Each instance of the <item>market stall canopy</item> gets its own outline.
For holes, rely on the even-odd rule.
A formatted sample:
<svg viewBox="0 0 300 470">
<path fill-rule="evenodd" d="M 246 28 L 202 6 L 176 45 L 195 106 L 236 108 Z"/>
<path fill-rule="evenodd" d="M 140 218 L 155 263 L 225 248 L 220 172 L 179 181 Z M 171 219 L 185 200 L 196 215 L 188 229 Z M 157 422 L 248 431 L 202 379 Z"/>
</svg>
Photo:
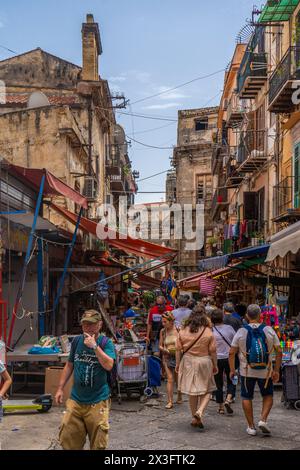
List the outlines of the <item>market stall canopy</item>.
<svg viewBox="0 0 300 470">
<path fill-rule="evenodd" d="M 270 244 L 266 244 L 264 245 L 257 246 L 255 247 L 247 248 L 231 254 L 229 255 L 230 259 L 249 258 L 256 256 L 268 255 L 267 254 L 270 248 Z"/>
<path fill-rule="evenodd" d="M 25 227 L 31 228 L 33 224 L 34 214 L 30 212 L 25 212 L 27 213 L 22 213 L 2 214 L 1 217 L 2 217 L 9 220 L 11 222 L 21 225 Z M 45 231 L 57 232 L 57 227 L 53 224 L 47 220 L 39 216 L 37 219 L 36 228 L 36 230 Z"/>
<path fill-rule="evenodd" d="M 274 260 L 278 257 L 284 258 L 288 253 L 296 254 L 300 249 L 300 221 L 277 233 L 271 239 L 271 244 L 266 261 L 266 262 L 270 262 Z"/>
<path fill-rule="evenodd" d="M 45 176 L 44 195 L 51 196 L 57 195 L 64 196 L 79 205 L 86 209 L 88 208 L 88 204 L 86 198 L 56 177 L 46 169 L 36 169 L 26 168 L 10 164 L 10 168 L 15 175 L 23 180 L 27 180 L 35 189 L 39 190 L 41 182 L 43 176 Z"/>
<path fill-rule="evenodd" d="M 108 245 L 123 251 L 127 253 L 145 257 L 158 259 L 171 258 L 176 256 L 177 251 L 163 246 L 142 240 L 129 237 L 128 235 L 124 239 L 124 235 L 111 229 L 104 229 L 103 225 L 102 228 L 106 233 L 106 237 L 104 241 L 108 243 Z M 97 237 L 97 229 L 98 223 L 97 223 L 86 218 L 82 217 L 80 221 L 79 228 L 85 232 L 89 233 Z M 77 215 L 61 207 L 59 207 L 52 203 L 50 208 L 52 208 L 63 216 L 69 221 L 75 225 L 77 220 Z"/>
<path fill-rule="evenodd" d="M 219 269 L 223 268 L 228 265 L 229 255 L 225 255 L 221 256 L 210 258 L 205 259 L 199 262 L 199 269 L 202 271 L 206 271 Z"/>
<path fill-rule="evenodd" d="M 159 289 L 161 284 L 161 281 L 141 273 L 138 273 L 129 278 L 133 280 L 133 282 L 141 288 L 144 289 Z"/>
<path fill-rule="evenodd" d="M 201 279 L 205 277 L 213 279 L 215 279 L 219 277 L 225 276 L 231 273 L 232 271 L 232 266 L 228 266 L 220 269 L 214 270 L 210 272 L 202 272 L 184 279 L 178 282 L 179 288 L 184 289 L 192 289 L 196 288 L 199 289 L 199 283 Z"/>
</svg>

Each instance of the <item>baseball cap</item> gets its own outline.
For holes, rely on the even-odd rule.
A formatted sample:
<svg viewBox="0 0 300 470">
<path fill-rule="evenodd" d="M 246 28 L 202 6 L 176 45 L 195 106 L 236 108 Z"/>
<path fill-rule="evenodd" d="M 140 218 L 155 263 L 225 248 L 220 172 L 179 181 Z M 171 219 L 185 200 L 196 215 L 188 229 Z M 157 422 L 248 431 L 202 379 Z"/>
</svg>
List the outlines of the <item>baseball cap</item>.
<svg viewBox="0 0 300 470">
<path fill-rule="evenodd" d="M 96 323 L 102 320 L 102 317 L 100 313 L 95 310 L 87 310 L 89 311 L 85 311 L 81 319 L 81 323 L 86 322 L 92 323 Z"/>
</svg>

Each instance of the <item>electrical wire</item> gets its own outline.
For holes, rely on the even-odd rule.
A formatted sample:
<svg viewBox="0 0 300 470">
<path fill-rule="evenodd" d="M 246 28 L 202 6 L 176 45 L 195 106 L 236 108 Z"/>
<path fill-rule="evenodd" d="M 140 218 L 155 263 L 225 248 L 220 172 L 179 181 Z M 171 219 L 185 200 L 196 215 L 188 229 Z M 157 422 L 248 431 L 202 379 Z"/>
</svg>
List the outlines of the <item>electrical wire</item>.
<svg viewBox="0 0 300 470">
<path fill-rule="evenodd" d="M 177 122 L 178 122 L 178 119 L 171 118 L 167 118 L 155 116 L 147 115 L 144 114 L 130 113 L 118 111 L 117 114 L 132 116 L 141 118 L 146 119 L 162 121 Z M 100 108 L 99 106 L 99 109 L 103 109 L 104 110 L 108 108 Z"/>
<path fill-rule="evenodd" d="M 10 49 L 5 46 L 1 45 L 0 44 L 0 48 L 1 48 L 10 52 L 14 54 L 19 54 L 17 52 Z"/>
<path fill-rule="evenodd" d="M 138 144 L 148 148 L 150 148 L 162 150 L 173 150 L 174 147 L 163 147 L 157 146 L 146 144 L 137 140 L 133 138 L 131 138 L 126 134 L 125 134 L 127 138 Z"/>
<path fill-rule="evenodd" d="M 138 134 L 142 134 L 156 131 L 162 129 L 163 129 L 172 125 L 174 125 L 175 122 L 172 122 L 163 126 L 158 127 L 145 130 L 136 132 L 135 131 L 134 136 Z"/>
<path fill-rule="evenodd" d="M 135 101 L 130 105 L 134 105 L 159 96 L 163 95 L 188 85 L 197 81 L 212 77 L 222 72 L 226 71 L 227 70 L 223 68 L 223 69 L 217 71 L 209 74 L 207 75 L 201 76 L 181 84 L 163 91 L 149 96 Z"/>
<path fill-rule="evenodd" d="M 171 170 L 169 169 L 164 171 L 163 171 L 159 173 L 157 173 L 153 175 L 146 177 L 142 179 L 137 180 L 138 183 L 149 179 L 153 178 L 162 174 L 168 173 Z"/>
</svg>

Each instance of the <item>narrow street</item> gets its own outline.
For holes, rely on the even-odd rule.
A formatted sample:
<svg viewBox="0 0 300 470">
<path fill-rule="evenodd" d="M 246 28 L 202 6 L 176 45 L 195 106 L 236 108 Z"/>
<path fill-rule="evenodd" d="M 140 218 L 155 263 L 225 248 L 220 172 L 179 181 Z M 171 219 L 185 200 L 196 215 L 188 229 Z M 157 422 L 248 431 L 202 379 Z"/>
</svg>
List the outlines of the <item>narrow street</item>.
<svg viewBox="0 0 300 470">
<path fill-rule="evenodd" d="M 234 416 L 218 415 L 216 404 L 211 400 L 205 419 L 205 431 L 194 429 L 190 426 L 190 417 L 186 397 L 183 405 L 176 405 L 175 410 L 165 411 L 165 396 L 157 400 L 150 400 L 147 405 L 143 405 L 133 398 L 132 400 L 124 399 L 121 405 L 113 401 L 110 423 L 110 440 L 108 450 L 239 450 L 300 450 L 299 412 L 285 409 L 280 402 L 281 392 L 278 387 L 274 398 L 275 402 L 269 422 L 272 432 L 272 437 L 263 437 L 260 433 L 255 437 L 248 436 L 245 431 L 246 427 L 239 397 L 234 407 Z M 58 408 L 53 408 L 48 414 L 27 416 L 6 416 L 0 430 L 0 438 L 2 450 L 61 450 L 57 440 L 57 433 L 63 411 Z M 260 397 L 257 392 L 254 403 L 256 422 L 259 418 L 260 402 Z"/>
<path fill-rule="evenodd" d="M 55 450 L 83 448 L 87 432 L 91 436 L 84 449 L 118 451 L 164 451 L 191 452 L 200 450 L 300 450 L 300 0 L 265 0 L 254 6 L 252 0 L 186 0 L 63 0 L 54 9 L 52 0 L 11 0 L 0 7 L 0 450 Z M 111 389 L 128 392 L 120 405 L 114 397 L 109 415 Z M 184 398 L 183 403 L 174 405 L 172 390 L 175 382 Z M 159 398 L 147 396 L 159 386 Z M 67 412 L 63 405 L 70 396 Z M 137 391 L 143 398 L 130 396 Z"/>
</svg>

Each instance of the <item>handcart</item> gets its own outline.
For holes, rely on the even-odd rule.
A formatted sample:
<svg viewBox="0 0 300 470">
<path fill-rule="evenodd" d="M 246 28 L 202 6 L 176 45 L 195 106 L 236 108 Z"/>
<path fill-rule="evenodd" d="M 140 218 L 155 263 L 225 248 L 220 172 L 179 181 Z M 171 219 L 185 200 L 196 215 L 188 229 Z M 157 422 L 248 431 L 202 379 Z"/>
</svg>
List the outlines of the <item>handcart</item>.
<svg viewBox="0 0 300 470">
<path fill-rule="evenodd" d="M 122 392 L 127 394 L 128 398 L 133 393 L 139 393 L 140 397 L 144 395 L 144 391 L 147 386 L 148 381 L 147 364 L 147 349 L 145 343 L 133 342 L 130 343 L 121 343 L 116 346 L 117 356 L 116 366 L 117 370 L 117 376 L 116 378 L 118 394 L 118 403 L 121 404 L 122 398 Z"/>
</svg>

